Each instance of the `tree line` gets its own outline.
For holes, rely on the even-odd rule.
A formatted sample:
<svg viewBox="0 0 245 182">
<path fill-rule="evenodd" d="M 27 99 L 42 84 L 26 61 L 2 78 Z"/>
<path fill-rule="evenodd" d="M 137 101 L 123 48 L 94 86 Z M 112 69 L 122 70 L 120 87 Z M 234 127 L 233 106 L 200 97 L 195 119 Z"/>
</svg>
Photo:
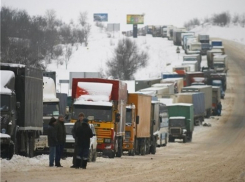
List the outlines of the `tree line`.
<svg viewBox="0 0 245 182">
<path fill-rule="evenodd" d="M 30 16 L 26 11 L 13 9 L 6 7 L 1 7 L 1 62 L 24 64 L 43 69 L 45 70 L 46 65 L 42 63 L 44 59 L 46 64 L 50 63 L 51 59 L 55 59 L 57 61 L 57 65 L 65 63 L 67 65 L 72 54 L 73 47 L 74 45 L 77 49 L 79 44 L 88 44 L 88 37 L 90 32 L 91 26 L 87 21 L 87 12 L 80 12 L 78 17 L 79 23 L 75 25 L 73 21 L 67 24 L 58 19 L 54 10 L 47 10 L 44 16 Z"/>
</svg>

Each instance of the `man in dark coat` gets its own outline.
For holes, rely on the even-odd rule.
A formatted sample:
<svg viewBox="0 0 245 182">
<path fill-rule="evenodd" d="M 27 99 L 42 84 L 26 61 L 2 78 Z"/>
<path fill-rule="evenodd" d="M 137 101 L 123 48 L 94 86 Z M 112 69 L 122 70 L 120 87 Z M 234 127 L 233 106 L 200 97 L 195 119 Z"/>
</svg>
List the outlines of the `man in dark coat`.
<svg viewBox="0 0 245 182">
<path fill-rule="evenodd" d="M 79 113 L 79 117 L 78 115 L 79 118 L 75 123 L 73 127 L 72 132 L 73 137 L 75 140 L 74 152 L 73 157 L 73 166 L 72 164 L 71 168 L 75 168 L 76 167 L 76 163 L 77 149 L 77 140 L 75 135 L 76 135 L 77 128 L 82 125 L 83 120 L 85 116 L 84 113 L 80 112 L 82 113 Z"/>
<path fill-rule="evenodd" d="M 58 142 L 57 139 L 56 129 L 55 128 L 56 120 L 53 116 L 50 120 L 48 128 L 48 132 L 47 133 L 48 137 L 49 153 L 49 166 L 52 167 L 54 166 L 54 163 L 56 151 L 56 146 Z"/>
<path fill-rule="evenodd" d="M 79 168 L 81 165 L 81 168 L 86 169 L 88 159 L 89 155 L 90 142 L 90 138 L 94 137 L 91 129 L 88 123 L 88 119 L 85 118 L 83 121 L 82 125 L 77 128 L 76 132 L 77 142 L 78 150 L 78 154 L 76 160 L 76 168 Z"/>
<path fill-rule="evenodd" d="M 64 146 L 66 139 L 66 129 L 64 123 L 64 118 L 61 114 L 58 118 L 57 124 L 55 126 L 57 134 L 58 145 L 57 143 L 56 148 L 56 153 L 55 162 L 55 166 L 59 167 L 64 167 L 62 166 L 61 166 L 60 161 L 62 154 L 63 154 Z"/>
<path fill-rule="evenodd" d="M 222 105 L 220 101 L 219 102 L 217 106 L 217 115 L 220 116 L 221 115 Z"/>
</svg>

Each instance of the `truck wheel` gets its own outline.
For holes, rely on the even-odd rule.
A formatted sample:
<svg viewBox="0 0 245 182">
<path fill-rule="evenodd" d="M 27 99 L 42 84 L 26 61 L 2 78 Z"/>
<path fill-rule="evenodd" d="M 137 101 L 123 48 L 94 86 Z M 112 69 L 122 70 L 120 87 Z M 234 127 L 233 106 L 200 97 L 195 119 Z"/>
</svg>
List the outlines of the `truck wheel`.
<svg viewBox="0 0 245 182">
<path fill-rule="evenodd" d="M 175 142 L 175 138 L 171 136 L 169 136 L 169 142 Z"/>
<path fill-rule="evenodd" d="M 97 151 L 95 150 L 93 150 L 92 155 L 92 162 L 95 162 L 97 157 Z"/>
<path fill-rule="evenodd" d="M 29 143 L 30 141 L 29 148 L 29 157 L 34 157 L 34 150 L 35 142 L 34 137 L 32 134 L 30 137 Z"/>
<path fill-rule="evenodd" d="M 140 146 L 140 153 L 141 155 L 145 155 L 146 153 L 146 144 L 145 139 L 144 139 Z"/>
<path fill-rule="evenodd" d="M 163 146 L 167 146 L 167 141 L 168 143 L 167 137 L 167 133 L 165 136 L 165 144 L 164 142 Z"/>
<path fill-rule="evenodd" d="M 192 136 L 193 132 L 190 132 L 188 136 L 188 142 L 192 142 Z"/>
<path fill-rule="evenodd" d="M 184 143 L 186 143 L 187 139 L 186 135 L 185 137 L 184 135 L 183 142 Z"/>
<path fill-rule="evenodd" d="M 88 162 L 92 162 L 93 158 L 93 149 L 92 147 L 89 151 L 89 155 Z"/>
<path fill-rule="evenodd" d="M 116 154 L 116 157 L 121 157 L 122 155 L 122 144 L 123 146 L 122 139 L 120 138 L 118 138 L 118 150 Z"/>
<path fill-rule="evenodd" d="M 156 152 L 156 141 L 154 136 L 153 142 L 150 148 L 150 152 L 151 154 L 155 154 Z"/>
<path fill-rule="evenodd" d="M 14 143 L 11 141 L 8 148 L 8 154 L 6 155 L 8 155 L 7 159 L 10 160 L 11 160 L 12 156 L 13 158 L 14 152 Z"/>
</svg>

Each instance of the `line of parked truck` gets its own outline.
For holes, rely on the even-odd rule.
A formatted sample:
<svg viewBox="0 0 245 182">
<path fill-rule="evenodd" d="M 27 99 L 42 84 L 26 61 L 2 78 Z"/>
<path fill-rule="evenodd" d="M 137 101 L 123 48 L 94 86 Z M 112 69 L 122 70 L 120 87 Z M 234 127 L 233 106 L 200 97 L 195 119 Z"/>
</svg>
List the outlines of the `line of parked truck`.
<svg viewBox="0 0 245 182">
<path fill-rule="evenodd" d="M 192 141 L 192 136 L 195 125 L 199 125 L 207 118 L 217 113 L 217 104 L 225 97 L 226 83 L 226 78 L 228 67 L 224 48 L 220 40 L 209 40 L 209 35 L 198 35 L 196 38 L 194 32 L 189 32 L 182 28 L 176 28 L 172 26 L 146 26 L 144 31 L 139 29 L 147 34 L 151 34 L 155 37 L 166 37 L 177 46 L 181 46 L 187 55 L 183 55 L 183 65 L 173 67 L 173 73 L 162 73 L 162 79 L 125 81 L 96 78 L 72 78 L 72 92 L 68 121 L 75 122 L 79 113 L 84 112 L 90 122 L 94 126 L 97 138 L 97 144 L 96 151 L 111 158 L 121 157 L 125 150 L 130 155 L 156 154 L 156 146 L 166 146 L 168 142 L 173 142 L 177 139 L 181 139 L 185 142 Z M 24 65 L 1 63 L 1 157 L 11 159 L 14 153 L 32 157 L 36 151 L 42 152 L 48 150 L 47 133 L 48 120 L 53 116 L 57 118 L 59 114 L 66 114 L 67 94 L 56 94 L 56 80 L 54 72 L 44 72 Z M 201 67 L 203 53 L 207 55 L 207 67 Z M 133 85 L 135 89 L 131 90 L 129 85 Z"/>
</svg>

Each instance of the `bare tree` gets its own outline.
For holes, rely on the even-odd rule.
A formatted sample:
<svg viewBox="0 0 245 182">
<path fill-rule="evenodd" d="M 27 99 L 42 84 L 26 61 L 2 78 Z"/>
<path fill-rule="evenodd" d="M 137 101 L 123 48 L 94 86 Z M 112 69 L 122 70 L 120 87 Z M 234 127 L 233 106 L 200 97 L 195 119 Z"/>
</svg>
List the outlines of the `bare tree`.
<svg viewBox="0 0 245 182">
<path fill-rule="evenodd" d="M 119 41 L 117 46 L 115 49 L 113 58 L 106 63 L 109 68 L 108 73 L 108 75 L 112 76 L 117 79 L 126 80 L 128 80 L 133 79 L 133 75 L 139 68 L 144 67 L 145 67 L 149 58 L 148 54 L 144 51 L 140 51 L 136 43 L 127 38 Z"/>
<path fill-rule="evenodd" d="M 90 24 L 86 24 L 84 27 L 83 31 L 84 35 L 84 40 L 86 47 L 88 44 L 88 38 L 90 34 L 91 29 L 91 25 Z"/>
<path fill-rule="evenodd" d="M 67 70 L 67 66 L 69 62 L 73 52 L 72 51 L 72 46 L 66 45 L 65 52 L 65 60 L 66 68 Z"/>
<path fill-rule="evenodd" d="M 87 24 L 88 18 L 88 14 L 85 10 L 85 12 L 80 12 L 79 17 L 79 23 L 83 26 L 85 26 Z"/>
<path fill-rule="evenodd" d="M 240 21 L 239 21 L 241 26 L 244 27 L 245 27 L 245 13 L 243 13 L 240 17 Z"/>
<path fill-rule="evenodd" d="M 52 30 L 54 29 L 56 20 L 56 14 L 55 10 L 51 9 L 49 10 L 47 10 L 45 14 L 45 15 L 47 22 L 47 27 Z"/>
<path fill-rule="evenodd" d="M 239 22 L 239 18 L 240 18 L 238 14 L 235 14 L 232 19 L 232 23 L 236 24 L 237 23 Z"/>
<path fill-rule="evenodd" d="M 60 64 L 60 59 L 58 59 L 60 55 L 61 57 L 63 54 L 63 50 L 61 46 L 59 45 L 57 46 L 55 46 L 54 49 L 53 54 L 53 58 L 56 59 L 57 67 L 58 69 L 58 65 Z"/>
</svg>

